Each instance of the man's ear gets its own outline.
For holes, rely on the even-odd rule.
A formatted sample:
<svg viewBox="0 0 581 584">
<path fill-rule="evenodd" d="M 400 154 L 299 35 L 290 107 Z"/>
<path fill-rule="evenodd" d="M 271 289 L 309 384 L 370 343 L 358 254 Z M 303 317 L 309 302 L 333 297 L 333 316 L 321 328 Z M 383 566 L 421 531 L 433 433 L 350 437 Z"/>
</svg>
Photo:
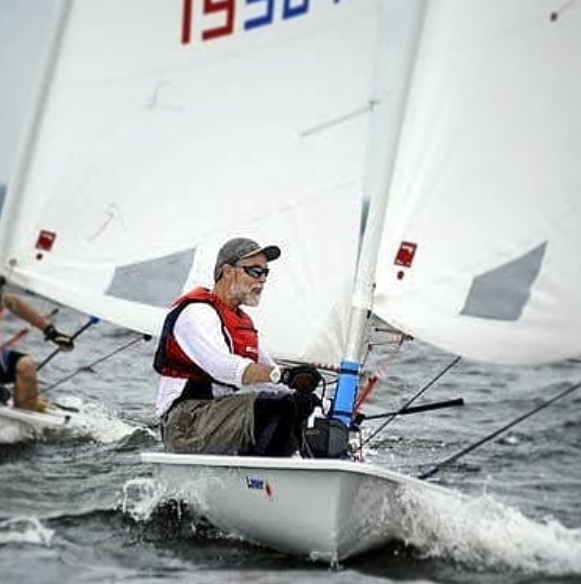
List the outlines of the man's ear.
<svg viewBox="0 0 581 584">
<path fill-rule="evenodd" d="M 224 266 L 222 268 L 222 277 L 226 276 L 230 276 L 235 268 L 235 267 L 230 264 L 224 264 Z"/>
</svg>

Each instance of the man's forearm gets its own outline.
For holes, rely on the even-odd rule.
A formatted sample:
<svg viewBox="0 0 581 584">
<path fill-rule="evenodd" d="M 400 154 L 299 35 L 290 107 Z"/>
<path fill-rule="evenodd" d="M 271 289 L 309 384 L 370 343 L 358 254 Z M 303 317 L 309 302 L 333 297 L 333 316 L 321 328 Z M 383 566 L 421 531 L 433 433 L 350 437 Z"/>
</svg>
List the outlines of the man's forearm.
<svg viewBox="0 0 581 584">
<path fill-rule="evenodd" d="M 14 314 L 27 322 L 32 326 L 37 328 L 42 331 L 50 324 L 50 321 L 25 300 L 18 296 L 10 293 L 4 293 L 2 299 L 3 305 Z"/>
</svg>

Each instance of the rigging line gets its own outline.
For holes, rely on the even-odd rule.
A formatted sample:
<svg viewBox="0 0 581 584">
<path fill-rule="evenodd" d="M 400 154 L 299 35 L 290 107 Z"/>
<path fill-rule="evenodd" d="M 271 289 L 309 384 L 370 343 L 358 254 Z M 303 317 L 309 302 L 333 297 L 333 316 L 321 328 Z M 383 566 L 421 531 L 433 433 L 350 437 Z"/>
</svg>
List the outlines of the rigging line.
<svg viewBox="0 0 581 584">
<path fill-rule="evenodd" d="M 395 412 L 388 412 L 372 415 L 359 414 L 355 420 L 356 425 L 365 420 L 370 420 L 383 418 L 396 415 L 404 415 L 418 413 L 450 407 L 464 405 L 464 398 L 457 398 L 438 402 L 431 402 L 419 405 L 420 406 L 414 406 Z"/>
<path fill-rule="evenodd" d="M 426 479 L 431 477 L 439 471 L 443 467 L 448 465 L 474 450 L 478 447 L 492 440 L 502 433 L 535 414 L 551 405 L 581 387 L 581 382 L 569 387 L 552 398 L 529 411 L 495 431 L 440 462 L 424 471 L 417 477 L 420 479 Z"/>
<path fill-rule="evenodd" d="M 335 365 L 331 364 L 298 360 L 278 358 L 277 357 L 276 361 L 278 365 L 285 366 L 290 366 L 288 367 L 303 365 L 312 365 L 312 366 L 332 373 L 336 373 L 339 371 L 339 367 Z"/>
<path fill-rule="evenodd" d="M 91 326 L 99 321 L 99 319 L 95 317 L 90 317 L 89 321 L 80 327 L 70 338 L 74 341 L 78 337 L 86 330 Z M 36 368 L 37 373 L 40 370 L 58 354 L 63 351 L 59 346 L 43 360 Z"/>
<path fill-rule="evenodd" d="M 359 412 L 363 404 L 371 394 L 376 385 L 379 380 L 379 376 L 377 374 L 375 375 L 368 376 L 366 382 L 361 391 L 357 396 L 355 402 L 353 410 L 357 416 Z"/>
<path fill-rule="evenodd" d="M 399 410 L 394 413 L 369 436 L 362 442 L 362 446 L 366 444 L 378 434 L 404 410 L 408 409 L 411 404 L 415 401 L 442 377 L 446 373 L 456 365 L 461 360 L 461 356 L 458 356 L 445 367 L 433 378 L 403 405 Z"/>
<path fill-rule="evenodd" d="M 379 364 L 376 374 L 369 377 L 365 385 L 359 395 L 357 395 L 353 411 L 358 412 L 370 395 L 375 387 L 378 380 L 386 375 L 387 370 L 391 365 L 395 359 L 401 348 L 405 339 L 405 335 L 401 334 L 397 345 L 383 361 Z"/>
<path fill-rule="evenodd" d="M 344 114 L 323 122 L 316 126 L 307 129 L 300 133 L 301 138 L 309 137 L 311 135 L 341 124 L 352 119 L 366 114 L 371 111 L 374 105 L 374 101 L 370 101 L 367 105 L 358 108 Z"/>
<path fill-rule="evenodd" d="M 148 335 L 141 335 L 141 336 L 133 339 L 107 354 L 87 365 L 80 367 L 75 371 L 67 376 L 42 389 L 39 393 L 44 393 L 58 386 L 74 377 L 80 373 L 91 369 L 95 366 L 105 361 L 142 340 L 148 341 L 152 338 Z"/>
</svg>

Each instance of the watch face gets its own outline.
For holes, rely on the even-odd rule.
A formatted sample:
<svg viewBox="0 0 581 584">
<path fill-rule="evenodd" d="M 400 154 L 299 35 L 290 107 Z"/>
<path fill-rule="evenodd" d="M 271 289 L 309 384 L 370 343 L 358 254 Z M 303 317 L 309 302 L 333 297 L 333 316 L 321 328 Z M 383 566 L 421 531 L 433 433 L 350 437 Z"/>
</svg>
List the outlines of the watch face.
<svg viewBox="0 0 581 584">
<path fill-rule="evenodd" d="M 281 372 L 279 367 L 275 367 L 270 373 L 269 378 L 270 376 L 270 381 L 273 383 L 279 383 L 281 376 Z"/>
</svg>

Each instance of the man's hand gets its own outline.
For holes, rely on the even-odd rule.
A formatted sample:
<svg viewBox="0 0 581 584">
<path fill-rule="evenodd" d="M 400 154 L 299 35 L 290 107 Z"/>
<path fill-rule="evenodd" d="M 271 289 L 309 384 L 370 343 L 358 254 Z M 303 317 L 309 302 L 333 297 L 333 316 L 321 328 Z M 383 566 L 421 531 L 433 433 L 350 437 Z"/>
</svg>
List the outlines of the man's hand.
<svg viewBox="0 0 581 584">
<path fill-rule="evenodd" d="M 45 341 L 50 341 L 56 344 L 63 351 L 71 351 L 74 347 L 74 343 L 70 336 L 60 332 L 50 323 L 44 330 Z"/>
<path fill-rule="evenodd" d="M 311 393 L 315 390 L 322 379 L 321 375 L 315 367 L 310 365 L 301 365 L 296 367 L 284 368 L 282 369 L 281 378 L 281 382 L 293 389 L 301 393 Z"/>
</svg>

